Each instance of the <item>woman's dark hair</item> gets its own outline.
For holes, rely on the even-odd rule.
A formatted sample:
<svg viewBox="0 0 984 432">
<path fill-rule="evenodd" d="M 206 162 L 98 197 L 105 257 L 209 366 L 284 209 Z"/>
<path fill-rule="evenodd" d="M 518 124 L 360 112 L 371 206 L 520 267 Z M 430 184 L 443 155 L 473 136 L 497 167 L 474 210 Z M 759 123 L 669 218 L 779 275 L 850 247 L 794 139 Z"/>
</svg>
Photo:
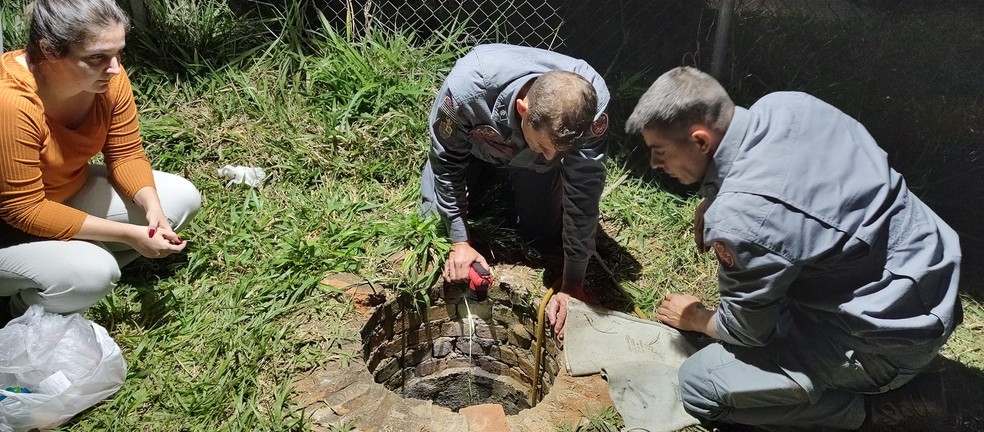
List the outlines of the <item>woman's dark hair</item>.
<svg viewBox="0 0 984 432">
<path fill-rule="evenodd" d="M 34 0 L 27 8 L 30 19 L 29 35 L 26 49 L 28 59 L 31 63 L 38 64 L 44 62 L 49 55 L 58 58 L 64 57 L 74 45 L 81 43 L 94 34 L 112 26 L 121 26 L 129 30 L 129 19 L 114 0 Z"/>
</svg>

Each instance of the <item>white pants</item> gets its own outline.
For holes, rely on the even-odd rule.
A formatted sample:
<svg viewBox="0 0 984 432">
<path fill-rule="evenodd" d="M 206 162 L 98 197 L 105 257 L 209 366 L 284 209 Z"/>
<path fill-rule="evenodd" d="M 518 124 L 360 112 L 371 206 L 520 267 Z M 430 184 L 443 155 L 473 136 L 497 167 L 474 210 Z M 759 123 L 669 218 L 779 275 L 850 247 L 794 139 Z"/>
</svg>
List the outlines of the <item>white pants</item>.
<svg viewBox="0 0 984 432">
<path fill-rule="evenodd" d="M 42 305 L 47 312 L 66 313 L 82 311 L 98 301 L 114 288 L 121 275 L 120 269 L 138 257 L 138 253 L 127 244 L 79 240 L 50 240 L 24 234 L 22 239 L 17 239 L 12 242 L 5 241 L 0 251 L 0 296 L 11 296 L 11 310 L 20 311 L 33 304 Z M 64 204 L 95 216 L 118 222 L 146 225 L 145 212 L 134 202 L 123 199 L 108 181 L 106 167 L 101 165 L 90 165 L 88 183 Z M 185 178 L 154 170 L 153 174 L 164 213 L 175 232 L 186 225 L 201 207 L 201 197 L 197 189 Z"/>
</svg>

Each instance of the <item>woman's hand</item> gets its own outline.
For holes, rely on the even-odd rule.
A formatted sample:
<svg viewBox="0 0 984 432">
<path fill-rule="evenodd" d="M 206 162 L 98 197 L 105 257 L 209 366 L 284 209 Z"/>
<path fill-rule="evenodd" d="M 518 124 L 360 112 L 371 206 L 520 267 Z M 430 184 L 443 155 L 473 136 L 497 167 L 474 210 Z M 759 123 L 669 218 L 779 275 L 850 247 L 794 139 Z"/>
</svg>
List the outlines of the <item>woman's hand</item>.
<svg viewBox="0 0 984 432">
<path fill-rule="evenodd" d="M 164 213 L 155 188 L 149 186 L 141 189 L 135 194 L 133 199 L 145 212 L 146 226 L 111 221 L 89 215 L 76 238 L 104 241 L 112 241 L 125 243 L 142 255 L 149 258 L 161 258 L 182 251 L 188 244 L 175 233 Z"/>
<path fill-rule="evenodd" d="M 158 224 L 152 236 L 149 234 L 149 230 L 137 225 L 133 225 L 132 233 L 128 238 L 127 243 L 142 255 L 149 258 L 162 258 L 172 254 L 181 252 L 187 246 L 187 242 L 184 241 L 173 232 L 165 220 L 162 224 Z"/>
<path fill-rule="evenodd" d="M 174 245 L 178 245 L 184 243 L 183 239 L 174 232 L 162 210 L 158 207 L 155 211 L 148 211 L 145 218 L 148 220 L 147 233 L 147 237 L 151 239 L 158 235 L 160 235 Z"/>
<path fill-rule="evenodd" d="M 186 247 L 187 243 L 178 237 L 165 222 L 162 227 L 159 222 L 152 237 L 147 226 L 112 221 L 94 216 L 88 214 L 82 227 L 75 237 L 78 239 L 125 243 L 145 257 L 154 258 L 159 258 L 180 252 Z"/>
<path fill-rule="evenodd" d="M 149 187 L 144 187 L 137 192 L 134 196 L 134 200 L 145 212 L 145 217 L 148 223 L 146 233 L 148 239 L 152 239 L 159 235 L 173 245 L 182 245 L 184 242 L 173 230 L 168 219 L 165 215 L 155 188 Z M 153 256 L 144 254 L 144 256 L 153 257 Z"/>
</svg>

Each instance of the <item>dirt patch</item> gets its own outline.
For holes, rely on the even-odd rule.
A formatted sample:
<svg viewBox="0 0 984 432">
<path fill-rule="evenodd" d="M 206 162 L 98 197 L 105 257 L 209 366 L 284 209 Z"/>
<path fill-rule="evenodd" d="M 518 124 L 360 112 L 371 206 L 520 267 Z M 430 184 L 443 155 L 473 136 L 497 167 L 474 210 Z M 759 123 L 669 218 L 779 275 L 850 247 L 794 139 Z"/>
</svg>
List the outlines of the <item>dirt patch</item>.
<svg viewBox="0 0 984 432">
<path fill-rule="evenodd" d="M 348 272 L 329 275 L 322 279 L 320 283 L 344 291 L 347 297 L 350 298 L 357 312 L 365 316 L 371 314 L 376 306 L 383 304 L 386 300 L 386 296 L 384 292 L 375 288 L 363 277 Z"/>
</svg>

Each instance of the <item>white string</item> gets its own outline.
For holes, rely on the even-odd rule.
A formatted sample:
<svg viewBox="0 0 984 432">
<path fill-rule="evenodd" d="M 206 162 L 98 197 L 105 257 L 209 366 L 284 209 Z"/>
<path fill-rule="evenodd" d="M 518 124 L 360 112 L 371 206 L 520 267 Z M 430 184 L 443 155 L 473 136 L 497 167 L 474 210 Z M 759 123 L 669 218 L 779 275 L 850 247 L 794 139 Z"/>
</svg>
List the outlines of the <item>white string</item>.
<svg viewBox="0 0 984 432">
<path fill-rule="evenodd" d="M 474 318 L 472 314 L 468 303 L 467 296 L 463 297 L 466 308 L 469 332 L 468 339 L 468 352 L 469 364 L 472 364 L 472 348 L 475 329 Z M 472 405 L 475 400 L 473 388 L 473 374 L 469 368 L 467 386 L 468 384 L 469 400 Z"/>
</svg>

